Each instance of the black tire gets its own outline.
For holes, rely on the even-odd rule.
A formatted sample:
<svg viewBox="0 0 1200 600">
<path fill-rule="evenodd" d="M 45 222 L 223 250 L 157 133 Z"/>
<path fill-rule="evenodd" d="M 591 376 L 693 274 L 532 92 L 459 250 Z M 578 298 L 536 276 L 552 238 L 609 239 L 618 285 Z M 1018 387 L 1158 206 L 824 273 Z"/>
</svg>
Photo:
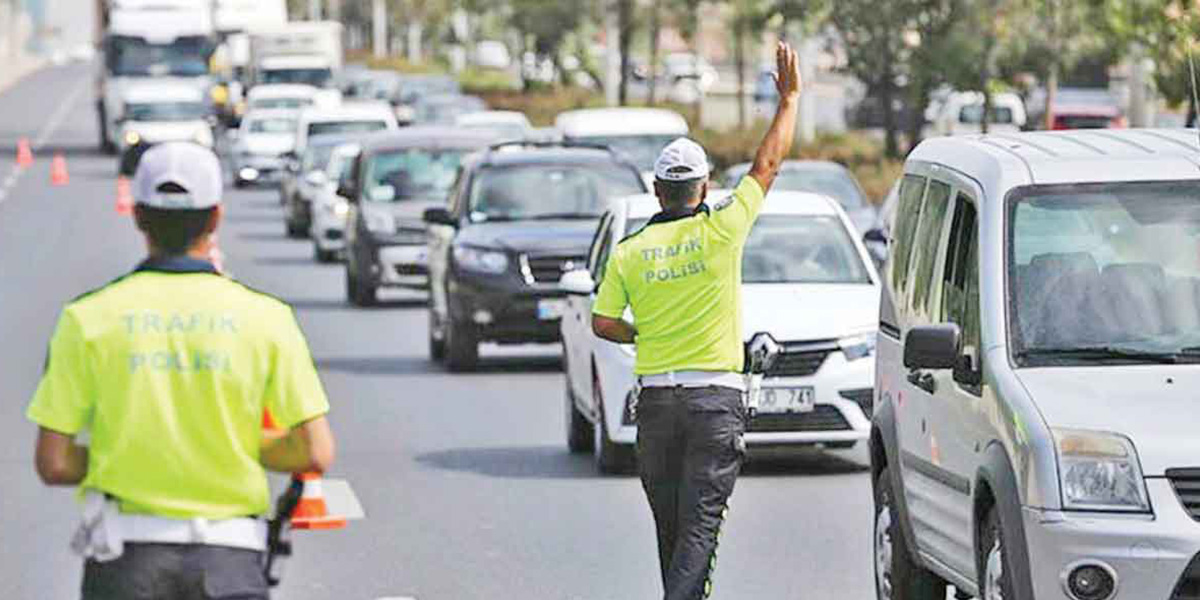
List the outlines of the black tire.
<svg viewBox="0 0 1200 600">
<path fill-rule="evenodd" d="M 348 265 L 346 271 L 346 276 L 347 296 L 352 305 L 364 307 L 371 306 L 377 304 L 377 289 L 368 281 L 364 281 L 361 277 L 357 275 L 352 267 Z"/>
<path fill-rule="evenodd" d="M 337 251 L 323 250 L 314 242 L 314 259 L 320 263 L 331 263 L 336 261 L 337 257 Z"/>
<path fill-rule="evenodd" d="M 848 441 L 844 442 L 834 442 L 826 443 L 825 446 L 827 449 L 838 450 L 846 450 L 853 449 L 857 445 L 858 441 Z"/>
<path fill-rule="evenodd" d="M 104 110 L 103 102 L 97 102 L 97 113 L 99 137 L 99 142 L 98 146 L 101 153 L 108 155 L 115 155 L 117 151 L 116 145 L 110 140 L 105 108 Z"/>
<path fill-rule="evenodd" d="M 993 507 L 988 512 L 983 522 L 980 526 L 979 538 L 980 542 L 977 552 L 978 573 L 981 579 L 978 583 L 980 589 L 981 597 L 985 596 L 993 586 L 998 586 L 1000 591 L 999 597 L 1006 599 L 1012 599 L 1016 598 L 1010 569 L 1006 568 L 1009 563 L 1008 552 L 998 511 Z M 990 563 L 994 559 L 999 561 L 999 576 L 993 576 L 993 569 L 998 566 Z"/>
<path fill-rule="evenodd" d="M 901 516 L 896 505 L 889 468 L 885 467 L 874 484 L 875 514 L 873 553 L 875 569 L 876 594 L 877 600 L 944 600 L 946 596 L 946 582 L 916 562 L 900 527 Z M 890 550 L 886 554 L 881 551 L 885 542 Z M 885 520 L 883 511 L 887 511 Z"/>
<path fill-rule="evenodd" d="M 606 475 L 620 475 L 632 473 L 636 466 L 636 448 L 632 445 L 617 444 L 611 441 L 607 428 L 603 398 L 600 394 L 598 377 L 593 373 L 593 394 L 595 394 L 599 417 L 597 423 L 592 427 L 593 433 L 593 449 L 596 467 L 599 473 Z"/>
<path fill-rule="evenodd" d="M 296 239 L 302 239 L 307 237 L 307 231 L 302 224 L 295 222 L 289 218 L 285 221 L 286 227 L 286 233 L 289 238 Z"/>
<path fill-rule="evenodd" d="M 568 379 L 565 391 L 565 415 L 568 450 L 573 454 L 581 454 L 590 453 L 593 449 L 594 425 L 578 409 Z"/>
<path fill-rule="evenodd" d="M 474 371 L 478 365 L 480 336 L 472 325 L 460 322 L 450 317 L 447 321 L 445 328 L 445 359 L 447 368 L 453 372 L 467 372 Z"/>
<path fill-rule="evenodd" d="M 234 182 L 234 188 L 240 190 L 245 189 L 249 186 L 248 182 L 240 178 L 235 178 L 233 184 Z"/>
<path fill-rule="evenodd" d="M 432 306 L 428 312 L 428 322 L 429 351 L 431 360 L 435 362 L 441 362 L 445 360 L 446 354 L 445 334 L 441 330 L 438 317 Z"/>
</svg>

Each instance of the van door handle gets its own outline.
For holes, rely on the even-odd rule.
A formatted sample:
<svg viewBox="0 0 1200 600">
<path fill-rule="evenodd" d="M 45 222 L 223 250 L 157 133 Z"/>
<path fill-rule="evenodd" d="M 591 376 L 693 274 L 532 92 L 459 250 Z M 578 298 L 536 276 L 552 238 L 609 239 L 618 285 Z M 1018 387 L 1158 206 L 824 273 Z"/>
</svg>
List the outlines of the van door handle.
<svg viewBox="0 0 1200 600">
<path fill-rule="evenodd" d="M 933 376 L 927 372 L 919 371 L 911 371 L 907 378 L 908 382 L 932 395 L 936 393 L 936 382 Z"/>
</svg>

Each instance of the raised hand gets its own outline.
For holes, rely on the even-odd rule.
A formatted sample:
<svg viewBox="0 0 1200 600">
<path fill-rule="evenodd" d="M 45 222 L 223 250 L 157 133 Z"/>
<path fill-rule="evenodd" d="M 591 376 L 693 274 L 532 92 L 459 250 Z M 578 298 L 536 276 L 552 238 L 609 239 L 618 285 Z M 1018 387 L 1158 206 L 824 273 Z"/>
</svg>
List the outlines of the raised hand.
<svg viewBox="0 0 1200 600">
<path fill-rule="evenodd" d="M 776 53 L 776 71 L 773 75 L 780 99 L 789 98 L 794 98 L 800 94 L 802 83 L 796 51 L 786 42 L 780 41 L 777 46 Z"/>
</svg>

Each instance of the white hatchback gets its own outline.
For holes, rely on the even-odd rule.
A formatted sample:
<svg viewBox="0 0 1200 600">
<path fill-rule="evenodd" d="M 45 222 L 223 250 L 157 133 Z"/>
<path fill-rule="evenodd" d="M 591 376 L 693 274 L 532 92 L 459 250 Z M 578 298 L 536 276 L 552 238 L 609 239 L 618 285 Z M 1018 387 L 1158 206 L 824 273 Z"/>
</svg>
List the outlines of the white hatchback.
<svg viewBox="0 0 1200 600">
<path fill-rule="evenodd" d="M 743 318 L 746 337 L 766 331 L 784 347 L 786 353 L 766 375 L 762 402 L 748 424 L 746 440 L 750 446 L 824 445 L 837 448 L 851 447 L 868 436 L 872 409 L 875 341 L 878 327 L 880 284 L 872 262 L 843 209 L 832 199 L 811 193 L 776 191 L 769 194 L 765 207 L 747 242 L 743 263 Z M 602 220 L 587 260 L 587 269 L 565 274 L 561 284 L 570 297 L 562 325 L 565 352 L 567 429 L 570 449 L 576 452 L 594 451 L 601 472 L 623 471 L 632 464 L 637 431 L 631 404 L 634 385 L 635 348 L 602 341 L 592 333 L 591 318 L 594 290 L 612 248 L 626 236 L 644 226 L 659 209 L 658 200 L 650 194 L 617 200 Z M 712 198 L 720 198 L 731 192 L 713 191 Z"/>
</svg>

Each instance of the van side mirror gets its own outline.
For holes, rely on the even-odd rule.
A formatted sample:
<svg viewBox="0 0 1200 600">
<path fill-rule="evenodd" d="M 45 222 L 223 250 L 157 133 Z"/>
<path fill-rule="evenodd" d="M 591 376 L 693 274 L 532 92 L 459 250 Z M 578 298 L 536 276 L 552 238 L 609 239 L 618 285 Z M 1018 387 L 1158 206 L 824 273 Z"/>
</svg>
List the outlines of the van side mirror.
<svg viewBox="0 0 1200 600">
<path fill-rule="evenodd" d="M 962 341 L 961 330 L 957 324 L 942 324 L 914 328 L 907 333 L 904 346 L 904 366 L 911 370 L 939 370 L 954 369 L 958 365 Z"/>
<path fill-rule="evenodd" d="M 352 182 L 345 179 L 339 181 L 336 193 L 339 196 L 346 199 L 349 203 L 356 204 L 358 201 L 358 193 L 357 186 Z"/>
<path fill-rule="evenodd" d="M 888 239 L 886 234 L 881 228 L 874 228 L 867 231 L 863 236 L 863 241 L 870 243 L 888 244 Z"/>
<path fill-rule="evenodd" d="M 458 224 L 448 209 L 444 208 L 429 208 L 423 214 L 423 220 L 428 224 L 456 227 Z"/>
<path fill-rule="evenodd" d="M 954 381 L 966 387 L 977 388 L 983 384 L 981 364 L 976 350 L 967 348 L 960 355 L 957 359 L 953 372 L 953 377 Z"/>
<path fill-rule="evenodd" d="M 568 295 L 583 296 L 587 296 L 591 294 L 595 291 L 595 283 L 590 272 L 585 269 L 576 269 L 563 274 L 560 280 L 559 285 L 561 290 Z"/>
</svg>

